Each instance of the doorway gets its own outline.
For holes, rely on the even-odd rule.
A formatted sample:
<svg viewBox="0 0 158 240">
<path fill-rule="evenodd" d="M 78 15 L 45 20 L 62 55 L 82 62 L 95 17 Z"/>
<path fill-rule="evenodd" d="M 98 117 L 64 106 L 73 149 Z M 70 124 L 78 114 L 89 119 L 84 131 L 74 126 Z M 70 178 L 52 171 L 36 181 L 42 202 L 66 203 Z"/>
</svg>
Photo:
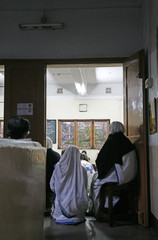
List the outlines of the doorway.
<svg viewBox="0 0 158 240">
<path fill-rule="evenodd" d="M 122 80 L 123 78 L 122 91 L 122 115 L 124 115 L 121 120 L 115 118 L 109 117 L 111 121 L 118 120 L 124 123 L 126 130 L 126 134 L 132 141 L 135 145 L 137 150 L 138 155 L 139 167 L 139 183 L 140 189 L 138 199 L 138 223 L 144 226 L 149 226 L 149 211 L 148 207 L 149 203 L 149 188 L 148 177 L 147 148 L 146 113 L 146 97 L 145 86 L 144 63 L 144 51 L 142 50 L 128 58 L 117 61 L 122 64 L 123 70 Z M 78 70 L 79 72 L 81 67 L 85 68 L 92 67 L 96 68 L 99 67 L 110 67 L 112 62 L 109 60 L 110 64 L 98 64 L 94 59 L 95 64 L 86 64 L 86 60 L 83 64 L 59 65 L 47 65 L 47 78 L 49 75 L 49 68 L 56 69 L 56 72 L 53 73 L 55 82 L 52 85 L 52 86 L 57 97 L 60 95 L 60 102 L 62 102 L 63 90 L 70 92 L 69 83 L 62 81 L 64 80 L 59 81 L 61 75 L 62 78 L 65 72 L 67 76 L 71 73 L 67 72 L 68 68 L 73 68 L 72 71 L 74 74 L 76 66 L 79 69 L 76 69 L 76 75 Z M 60 115 L 56 115 L 56 119 L 62 118 L 68 119 L 73 112 L 73 118 L 78 118 L 76 117 L 75 106 L 78 111 L 78 104 L 70 109 L 68 108 L 69 104 L 66 104 L 67 100 L 60 106 L 64 106 L 64 111 L 65 109 L 67 115 L 63 116 L 63 112 L 58 106 L 54 96 L 51 97 L 57 105 L 49 104 L 49 92 L 51 89 L 51 82 L 47 81 L 47 88 L 49 91 L 47 91 L 47 119 L 51 118 L 55 118 L 55 109 L 60 109 Z M 137 95 L 141 94 L 142 118 L 141 124 L 136 120 L 134 107 L 137 106 L 132 99 L 136 100 L 135 99 L 136 90 L 137 90 Z M 89 100 L 93 101 L 92 107 L 88 107 L 87 109 L 94 109 L 96 100 L 86 97 L 86 95 L 80 96 L 75 88 L 74 84 L 73 87 L 76 92 L 73 92 L 75 101 L 81 101 L 85 108 L 89 105 L 85 102 Z M 108 95 L 112 88 L 109 83 L 105 86 L 105 82 L 102 86 L 101 90 L 107 91 L 106 94 Z M 81 68 L 81 80 L 76 82 L 79 83 L 81 88 L 83 81 L 85 73 Z M 84 112 L 79 112 L 81 118 L 86 119 L 87 110 L 83 111 Z M 111 109 L 107 108 L 108 110 L 104 112 L 105 106 L 101 108 L 103 114 L 109 113 Z M 92 160 L 92 164 L 96 157 L 93 153 L 94 150 L 90 149 L 90 153 L 91 153 L 95 156 Z M 88 117 L 93 118 L 95 111 L 92 111 L 92 115 Z M 60 75 L 59 69 L 63 67 L 63 71 Z M 48 114 L 51 107 L 53 115 Z M 133 132 L 137 132 L 137 135 L 131 136 Z M 57 143 L 56 150 L 60 152 Z M 95 105 L 99 106 L 97 110 L 98 110 L 101 104 Z M 139 88 L 136 89 L 137 85 L 139 84 Z M 56 74 L 59 77 L 55 79 Z M 86 82 L 86 88 L 89 83 Z M 116 66 L 120 66 L 120 64 L 116 64 Z M 90 76 L 88 80 L 93 78 Z M 64 82 L 65 86 L 61 86 Z M 94 90 L 94 86 L 90 90 Z M 56 83 L 59 86 L 55 87 Z M 106 105 L 110 107 L 110 104 Z M 56 129 L 58 126 L 56 123 Z M 57 137 L 55 141 L 58 141 Z M 104 58 L 104 63 L 106 62 Z M 115 108 L 112 110 L 115 111 Z M 135 82 L 137 83 L 135 86 Z M 50 84 L 48 87 L 48 83 Z M 134 129 L 131 131 L 129 130 Z"/>
<path fill-rule="evenodd" d="M 54 132 L 54 137 L 52 133 L 53 149 L 57 151 L 60 155 L 62 150 L 59 144 L 59 135 L 61 136 L 60 130 L 58 127 L 58 120 L 80 120 L 109 119 L 110 122 L 115 121 L 119 121 L 123 122 L 123 65 L 122 64 L 74 64 L 70 65 L 47 65 L 47 71 L 46 69 L 47 77 L 46 79 L 47 83 L 47 105 L 46 109 L 47 127 L 47 134 Z M 89 146 L 86 150 L 92 164 L 95 164 L 95 160 L 99 150 Z M 56 124 L 51 126 L 55 129 L 50 129 L 51 122 Z"/>
<path fill-rule="evenodd" d="M 132 92 L 125 87 L 129 87 L 127 83 L 133 79 L 142 81 L 142 84 L 138 85 L 142 88 L 143 124 L 145 128 L 141 128 L 138 124 L 134 125 L 136 129 L 140 129 L 140 135 L 135 136 L 138 141 L 138 144 L 136 143 L 138 154 L 141 160 L 141 189 L 139 207 L 141 207 L 139 214 L 139 223 L 145 226 L 148 226 L 148 184 L 146 184 L 147 180 L 147 162 L 146 145 L 146 120 L 144 84 L 145 84 L 142 63 L 143 56 L 139 51 L 135 56 L 128 59 L 117 59 L 113 60 L 107 59 L 95 59 L 91 60 L 91 59 L 63 61 L 60 60 L 56 61 L 26 61 L 18 60 L 6 61 L 5 68 L 5 109 L 4 113 L 5 125 L 10 117 L 17 114 L 17 103 L 33 103 L 33 115 L 27 116 L 30 120 L 33 129 L 31 138 L 45 146 L 46 126 L 46 119 L 51 120 L 56 120 L 56 135 L 58 130 L 57 120 L 63 119 L 63 112 L 60 111 L 61 116 L 55 116 L 58 110 L 58 105 L 53 105 L 52 102 L 57 103 L 55 100 L 55 96 L 60 96 L 60 103 L 62 100 L 62 90 L 67 91 L 69 98 L 62 103 L 62 105 L 68 101 L 72 102 L 72 98 L 69 97 L 72 93 L 69 88 L 69 84 L 65 82 L 65 88 L 62 87 L 63 82 L 59 83 L 58 90 L 54 87 L 56 83 L 52 85 L 52 89 L 55 95 L 51 97 L 52 101 L 50 105 L 47 98 L 47 116 L 45 110 L 46 101 L 45 96 L 46 91 L 45 80 L 45 68 L 51 67 L 55 68 L 69 68 L 94 67 L 106 67 L 108 63 L 123 63 L 127 60 L 124 66 L 124 82 L 127 86 L 122 87 L 123 91 L 128 95 L 122 94 L 125 96 L 125 100 L 131 100 L 127 97 L 132 96 L 128 94 Z M 66 105 L 64 118 L 68 119 L 73 112 L 73 119 L 93 119 L 95 103 L 96 100 L 88 98 L 79 95 L 75 87 L 73 86 L 76 92 L 72 95 L 76 101 L 77 114 L 74 107 L 68 108 L 69 104 Z M 133 116 L 129 110 L 128 105 L 131 101 L 126 102 L 122 100 L 125 104 L 122 107 L 122 112 L 126 113 L 124 118 L 126 127 L 128 130 L 127 134 L 130 133 L 130 117 Z M 100 109 L 103 109 L 101 119 L 106 118 L 105 114 L 109 114 L 110 110 L 104 111 L 105 106 Z M 102 90 L 108 89 L 106 93 L 109 96 L 110 87 L 108 83 L 105 88 L 104 82 Z M 53 114 L 49 117 L 48 113 L 49 105 Z M 47 88 L 47 92 L 51 91 L 51 84 Z M 94 103 L 91 106 L 85 101 L 90 101 Z M 91 90 L 94 94 L 94 86 L 92 83 Z M 133 62 L 136 70 L 133 73 L 133 66 Z M 57 145 L 58 140 L 56 136 L 55 140 Z M 90 149 L 90 152 L 93 153 L 94 149 Z M 103 99 L 99 99 L 100 102 L 103 102 Z M 27 94 L 31 92 L 31 97 Z M 91 115 L 87 116 L 90 112 L 91 109 Z M 79 82 L 81 87 L 82 83 L 83 82 Z M 79 109 L 80 104 L 83 106 Z M 112 117 L 108 117 L 113 121 Z M 132 136 L 127 135 L 132 139 Z M 87 79 L 91 79 L 91 75 L 90 77 Z M 6 132 L 6 126 L 4 126 Z M 144 194 L 144 188 L 146 189 Z M 98 110 L 101 105 L 99 105 Z"/>
</svg>

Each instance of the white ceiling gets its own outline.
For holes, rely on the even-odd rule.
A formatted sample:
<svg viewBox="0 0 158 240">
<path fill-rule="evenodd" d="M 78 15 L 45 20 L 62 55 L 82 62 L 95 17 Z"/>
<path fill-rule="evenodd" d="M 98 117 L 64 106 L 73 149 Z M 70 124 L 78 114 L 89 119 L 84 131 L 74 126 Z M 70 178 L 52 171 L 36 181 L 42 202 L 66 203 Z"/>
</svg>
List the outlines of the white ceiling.
<svg viewBox="0 0 158 240">
<path fill-rule="evenodd" d="M 82 98 L 97 99 L 122 98 L 123 94 L 123 69 L 121 65 L 114 66 L 110 65 L 93 67 L 82 67 L 84 66 L 76 67 L 58 67 L 50 65 L 47 68 L 47 96 L 50 97 L 59 99 L 68 98 Z M 0 66 L 0 95 L 4 95 L 4 89 L 2 89 L 4 86 L 4 66 Z M 77 83 L 84 84 L 86 88 L 86 94 L 82 96 L 77 91 L 75 86 L 75 82 Z M 102 71 L 101 80 L 97 79 L 97 75 L 98 71 Z M 57 93 L 58 89 L 62 89 L 62 93 Z M 107 93 L 107 88 L 112 90 Z"/>
<path fill-rule="evenodd" d="M 122 98 L 123 90 L 123 69 L 121 65 L 117 65 L 113 66 L 111 65 L 92 67 L 64 67 L 62 68 L 49 65 L 47 68 L 47 93 L 48 97 L 53 97 L 62 98 L 70 95 L 76 97 L 76 96 L 84 98 L 97 98 L 107 98 L 111 97 L 115 98 L 117 97 Z M 75 84 L 76 83 L 84 84 L 87 90 L 86 95 L 82 96 L 78 94 L 76 89 Z M 106 88 L 111 88 L 111 93 L 106 93 Z M 60 87 L 63 91 L 63 93 L 57 93 L 57 91 Z M 98 77 L 98 73 L 99 75 L 101 77 Z"/>
<path fill-rule="evenodd" d="M 85 67 L 79 68 L 57 68 L 49 67 L 48 65 L 47 72 L 47 83 L 50 84 L 67 84 L 74 83 L 75 80 L 79 77 L 78 74 L 84 77 L 84 79 L 87 83 L 96 84 L 100 82 L 105 83 L 122 83 L 123 74 L 122 70 L 122 66 L 112 67 L 91 67 L 83 68 Z M 102 77 L 100 80 L 98 79 L 96 74 L 100 72 L 102 72 Z"/>
</svg>

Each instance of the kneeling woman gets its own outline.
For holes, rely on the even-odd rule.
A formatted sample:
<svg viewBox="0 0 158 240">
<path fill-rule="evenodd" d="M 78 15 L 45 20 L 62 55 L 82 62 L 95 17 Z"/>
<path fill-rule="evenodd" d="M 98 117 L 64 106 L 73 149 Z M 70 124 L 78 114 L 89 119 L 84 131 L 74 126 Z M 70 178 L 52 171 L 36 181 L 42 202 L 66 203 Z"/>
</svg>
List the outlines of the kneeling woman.
<svg viewBox="0 0 158 240">
<path fill-rule="evenodd" d="M 52 205 L 52 210 L 51 215 L 56 221 L 56 223 L 63 224 L 75 224 L 84 221 L 84 217 L 87 210 L 88 205 L 87 186 L 87 174 L 85 170 L 81 165 L 80 156 L 80 152 L 78 148 L 74 146 L 69 146 L 65 152 L 62 156 L 59 162 L 57 163 L 54 171 L 50 181 L 50 185 L 51 189 L 55 192 L 56 196 L 55 200 L 55 204 Z"/>
</svg>

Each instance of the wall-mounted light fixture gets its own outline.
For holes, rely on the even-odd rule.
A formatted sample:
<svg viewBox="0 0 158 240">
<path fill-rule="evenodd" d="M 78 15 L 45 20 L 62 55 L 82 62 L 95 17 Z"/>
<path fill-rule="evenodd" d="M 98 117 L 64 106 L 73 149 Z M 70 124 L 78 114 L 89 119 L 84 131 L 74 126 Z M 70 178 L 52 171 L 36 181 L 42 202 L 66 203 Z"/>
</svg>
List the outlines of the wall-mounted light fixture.
<svg viewBox="0 0 158 240">
<path fill-rule="evenodd" d="M 41 19 L 41 22 L 39 23 L 34 23 L 30 24 L 30 23 L 23 24 L 19 24 L 19 27 L 24 30 L 36 30 L 45 29 L 52 30 L 63 29 L 65 27 L 64 23 L 47 23 L 47 18 L 45 14 L 46 11 L 45 10 Z"/>
<path fill-rule="evenodd" d="M 65 27 L 64 23 L 38 23 L 40 24 L 36 23 L 38 24 L 19 24 L 19 27 L 24 30 L 38 30 L 43 29 L 54 30 L 63 29 Z"/>
<path fill-rule="evenodd" d="M 57 94 L 63 94 L 63 88 L 57 88 Z"/>
<path fill-rule="evenodd" d="M 106 93 L 111 93 L 111 88 L 106 88 Z"/>
<path fill-rule="evenodd" d="M 79 104 L 79 111 L 82 112 L 87 112 L 87 104 Z"/>
</svg>

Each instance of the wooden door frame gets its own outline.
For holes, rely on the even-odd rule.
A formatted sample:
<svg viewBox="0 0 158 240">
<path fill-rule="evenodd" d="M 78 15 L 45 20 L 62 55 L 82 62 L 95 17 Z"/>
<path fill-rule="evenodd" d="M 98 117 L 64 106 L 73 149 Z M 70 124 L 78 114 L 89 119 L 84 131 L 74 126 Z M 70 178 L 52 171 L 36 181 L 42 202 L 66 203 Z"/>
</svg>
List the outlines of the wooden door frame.
<svg viewBox="0 0 158 240">
<path fill-rule="evenodd" d="M 7 63 L 16 62 L 21 62 L 25 63 L 30 62 L 37 62 L 42 63 L 46 65 L 66 65 L 73 64 L 71 65 L 79 64 L 77 65 L 84 64 L 82 65 L 91 64 L 123 64 L 123 62 L 128 58 L 126 57 L 115 57 L 113 58 L 87 58 L 63 59 L 28 59 L 10 59 L 0 60 L 0 65 L 4 65 L 4 67 Z"/>
<path fill-rule="evenodd" d="M 36 62 L 37 63 L 41 63 L 46 66 L 49 65 L 86 65 L 86 64 L 90 65 L 96 64 L 94 65 L 109 64 L 123 64 L 123 63 L 126 59 L 127 58 L 115 57 L 113 58 L 90 58 L 66 59 L 8 59 L 0 60 L 0 65 L 2 65 L 4 66 L 5 78 L 5 80 L 7 76 L 6 75 L 5 66 L 8 64 L 24 63 L 22 64 L 32 63 Z M 4 118 L 4 135 L 6 138 L 6 122 Z M 44 146 L 46 146 L 46 141 L 47 140 L 43 139 Z M 46 86 L 46 78 L 44 78 L 44 83 Z M 10 106 L 5 106 L 5 108 L 10 109 Z M 8 112 L 8 118 L 7 118 L 8 120 L 10 116 Z M 46 110 L 45 112 L 45 120 L 46 118 Z M 5 100 L 5 95 L 4 98 Z"/>
<path fill-rule="evenodd" d="M 30 86 L 30 89 L 36 89 L 37 96 L 35 93 L 35 97 L 33 101 L 34 103 L 33 110 L 33 114 L 27 115 L 28 117 L 27 118 L 33 122 L 33 119 L 40 119 L 39 120 L 36 124 L 37 128 L 35 129 L 33 136 L 34 136 L 34 141 L 38 141 L 43 145 L 41 146 L 46 146 L 46 130 L 45 132 L 46 126 L 46 107 L 45 109 L 46 103 L 46 93 L 45 89 L 46 89 L 45 69 L 45 65 L 41 61 L 37 60 L 8 60 L 2 61 L 1 59 L 0 64 L 4 66 L 5 80 L 4 84 L 6 88 L 4 90 L 4 136 L 7 137 L 7 121 L 13 116 L 10 114 L 16 115 L 16 104 L 12 105 L 12 81 L 13 72 L 11 71 L 13 70 L 20 73 L 23 69 L 27 74 L 27 70 L 30 71 L 35 74 L 34 78 L 36 82 L 31 82 L 29 86 Z M 28 94 L 28 98 L 27 96 L 26 98 L 27 94 L 25 90 L 25 101 L 29 103 L 29 92 Z M 44 130 L 44 132 L 39 131 L 41 130 L 41 125 Z M 42 98 L 38 97 L 42 95 L 43 97 L 43 101 L 42 103 Z M 7 96 L 6 94 L 8 94 L 10 98 L 10 100 Z M 40 117 L 38 118 L 38 116 L 42 116 Z M 20 102 L 21 104 L 21 99 Z M 32 123 L 31 126 L 33 125 Z"/>
<path fill-rule="evenodd" d="M 30 63 L 35 61 L 36 62 L 43 63 L 45 66 L 50 65 L 70 65 L 91 65 L 96 64 L 94 65 L 109 64 L 122 64 L 130 57 L 125 57 L 121 58 L 116 57 L 114 58 L 89 58 L 67 59 L 39 59 L 41 60 L 33 59 L 29 59 L 25 60 L 15 59 L 9 60 L 11 59 L 0 60 L 0 65 L 4 65 L 4 68 L 6 64 L 12 62 L 21 62 L 26 63 L 30 62 Z M 146 104 L 144 101 L 144 105 L 146 108 Z M 126 127 L 126 122 L 124 122 L 124 123 Z M 46 120 L 46 116 L 45 114 L 45 118 Z M 144 116 L 142 117 L 146 117 L 148 116 Z M 45 78 L 44 81 L 46 81 Z M 145 122 L 147 122 L 146 120 Z"/>
<path fill-rule="evenodd" d="M 140 172 L 137 177 L 138 178 L 137 185 L 141 185 L 141 189 L 139 192 L 140 194 L 138 198 L 138 222 L 142 225 L 146 226 L 147 228 L 150 224 L 150 217 L 149 219 L 150 213 L 150 185 L 149 170 L 148 137 L 148 133 L 147 128 L 148 130 L 147 102 L 147 91 L 145 88 L 145 78 L 146 80 L 145 71 L 145 54 L 144 50 L 142 50 L 128 58 L 124 65 L 124 97 L 125 95 L 124 104 L 124 115 L 126 134 L 135 145 L 137 150 L 138 150 L 137 153 L 139 153 L 138 160 L 139 164 L 137 165 L 141 164 L 141 169 L 139 165 L 139 170 Z M 137 136 L 133 136 L 130 138 L 128 131 L 128 95 L 127 91 L 128 87 L 128 79 L 126 70 L 130 65 L 135 63 L 138 58 L 139 66 L 139 75 L 135 77 L 141 79 L 142 79 L 142 83 L 143 105 L 143 120 L 142 118 L 143 125 L 140 125 L 139 131 L 139 135 Z"/>
</svg>

